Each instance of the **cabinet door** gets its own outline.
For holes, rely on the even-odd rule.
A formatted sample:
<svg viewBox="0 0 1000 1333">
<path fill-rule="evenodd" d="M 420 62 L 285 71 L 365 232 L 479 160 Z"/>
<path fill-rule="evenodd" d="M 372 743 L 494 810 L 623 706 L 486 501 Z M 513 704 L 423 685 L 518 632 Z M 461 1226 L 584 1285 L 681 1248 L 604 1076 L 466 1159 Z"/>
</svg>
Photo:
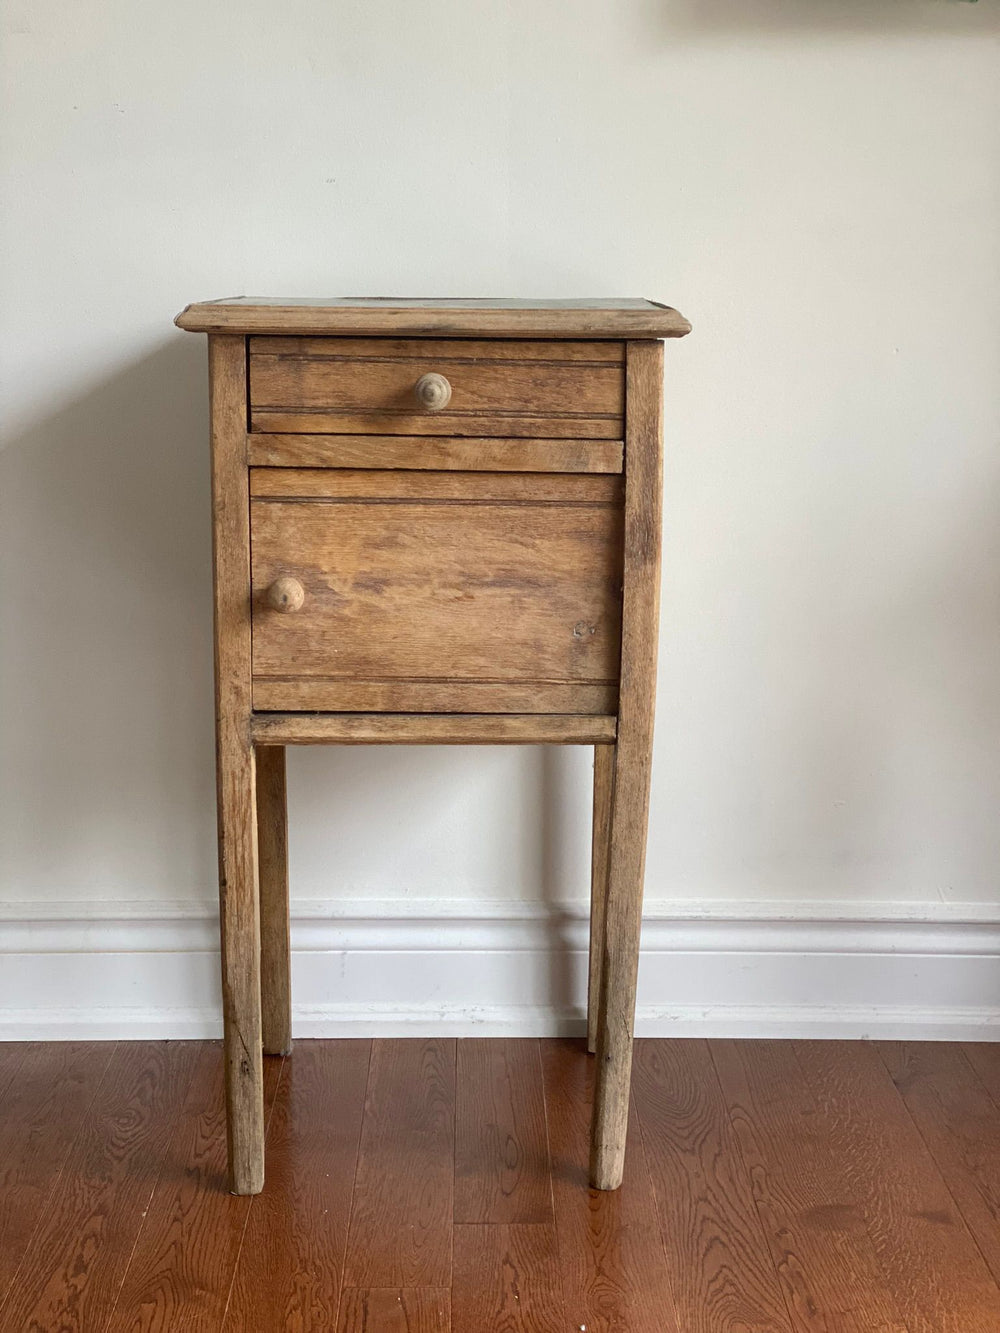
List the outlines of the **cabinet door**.
<svg viewBox="0 0 1000 1333">
<path fill-rule="evenodd" d="M 620 476 L 388 472 L 311 469 L 251 469 L 254 707 L 259 710 L 612 713 L 616 710 L 620 653 L 622 542 L 622 489 Z"/>
</svg>

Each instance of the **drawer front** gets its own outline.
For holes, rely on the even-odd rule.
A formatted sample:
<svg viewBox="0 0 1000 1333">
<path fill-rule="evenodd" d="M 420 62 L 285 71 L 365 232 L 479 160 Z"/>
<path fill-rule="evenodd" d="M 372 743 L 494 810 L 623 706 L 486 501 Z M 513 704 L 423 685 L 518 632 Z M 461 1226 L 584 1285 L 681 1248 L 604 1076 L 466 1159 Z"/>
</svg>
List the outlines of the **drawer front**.
<svg viewBox="0 0 1000 1333">
<path fill-rule="evenodd" d="M 624 396 L 624 343 L 612 342 L 508 341 L 254 337 L 249 339 L 250 416 L 252 432 L 617 440 L 622 439 Z"/>
<path fill-rule="evenodd" d="M 266 711 L 529 712 L 605 714 L 616 712 L 620 651 L 622 540 L 621 477 L 596 476 L 251 469 L 254 709 Z"/>
</svg>

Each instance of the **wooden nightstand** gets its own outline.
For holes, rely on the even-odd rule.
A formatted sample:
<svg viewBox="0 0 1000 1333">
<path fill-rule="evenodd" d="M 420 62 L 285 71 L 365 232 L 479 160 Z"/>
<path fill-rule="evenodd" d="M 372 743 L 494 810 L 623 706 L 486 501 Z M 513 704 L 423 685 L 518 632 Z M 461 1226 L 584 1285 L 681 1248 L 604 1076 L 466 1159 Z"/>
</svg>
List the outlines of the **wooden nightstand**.
<svg viewBox="0 0 1000 1333">
<path fill-rule="evenodd" d="M 660 557 L 662 342 L 691 328 L 675 310 L 647 301 L 334 300 L 260 301 L 242 298 L 188 306 L 176 323 L 209 336 L 212 448 L 218 799 L 227 1106 L 231 1187 L 238 1194 L 260 1192 L 264 1175 L 262 1053 L 288 1052 L 291 1038 L 284 746 L 319 743 L 571 743 L 595 746 L 594 818 L 588 1037 L 599 1058 L 590 1177 L 599 1189 L 621 1182 L 628 1104 L 653 727 Z"/>
</svg>

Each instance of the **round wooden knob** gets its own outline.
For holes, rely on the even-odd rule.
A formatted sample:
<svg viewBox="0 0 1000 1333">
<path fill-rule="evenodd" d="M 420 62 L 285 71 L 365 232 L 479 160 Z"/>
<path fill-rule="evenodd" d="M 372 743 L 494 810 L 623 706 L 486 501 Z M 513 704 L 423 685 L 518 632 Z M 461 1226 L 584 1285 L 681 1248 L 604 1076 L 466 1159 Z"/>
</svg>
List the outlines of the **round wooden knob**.
<svg viewBox="0 0 1000 1333">
<path fill-rule="evenodd" d="M 297 612 L 302 606 L 305 599 L 305 591 L 301 583 L 292 576 L 280 576 L 267 588 L 266 599 L 269 606 L 276 611 L 283 613 Z"/>
<path fill-rule="evenodd" d="M 419 378 L 414 387 L 415 397 L 420 405 L 430 411 L 439 411 L 447 407 L 451 399 L 452 393 L 452 388 L 447 378 L 439 373 L 426 373 Z"/>
</svg>

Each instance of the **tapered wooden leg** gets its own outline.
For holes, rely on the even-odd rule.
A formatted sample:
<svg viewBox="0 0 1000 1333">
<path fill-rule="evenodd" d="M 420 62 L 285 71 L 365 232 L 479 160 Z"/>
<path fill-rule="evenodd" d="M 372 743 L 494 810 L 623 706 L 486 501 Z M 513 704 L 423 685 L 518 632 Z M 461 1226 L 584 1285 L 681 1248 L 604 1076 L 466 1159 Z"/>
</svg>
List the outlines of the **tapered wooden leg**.
<svg viewBox="0 0 1000 1333">
<path fill-rule="evenodd" d="M 236 738 L 236 727 L 220 726 L 218 769 L 220 832 L 220 893 L 225 1071 L 230 1189 L 236 1194 L 256 1194 L 263 1188 L 264 1172 L 263 1068 L 261 1036 L 260 942 L 255 804 L 255 770 L 253 746 Z"/>
<path fill-rule="evenodd" d="M 588 995 L 588 1052 L 596 1053 L 599 1016 L 599 1002 L 604 943 L 605 912 L 607 888 L 614 750 L 611 745 L 597 745 L 594 750 L 594 778 L 590 925 Z"/>
<path fill-rule="evenodd" d="M 287 812 L 284 746 L 265 746 L 256 749 L 257 828 L 260 896 L 262 1041 L 264 1054 L 285 1055 L 291 1052 L 291 994 L 287 836 Z"/>
<path fill-rule="evenodd" d="M 649 760 L 636 753 L 637 746 L 626 737 L 615 748 L 611 846 L 606 907 L 597 1043 L 598 1064 L 592 1133 L 591 1183 L 597 1189 L 616 1189 L 622 1181 L 629 1100 L 635 1004 L 639 953 L 648 797 Z"/>
<path fill-rule="evenodd" d="M 246 465 L 246 339 L 233 334 L 209 335 L 209 373 L 212 408 L 212 493 L 215 623 L 216 740 L 225 1069 L 230 1186 L 235 1194 L 259 1193 L 264 1179 L 263 1065 L 261 1041 L 260 944 L 254 751 L 249 734 L 252 709 L 251 643 L 251 598 L 248 472 Z"/>
<path fill-rule="evenodd" d="M 658 617 L 660 528 L 662 484 L 661 453 L 662 344 L 629 341 L 626 346 L 626 407 L 624 547 L 622 645 L 618 723 L 612 784 L 610 849 L 599 1006 L 596 1083 L 590 1166 L 591 1184 L 600 1189 L 616 1189 L 622 1181 L 628 1113 L 652 751 Z"/>
</svg>

